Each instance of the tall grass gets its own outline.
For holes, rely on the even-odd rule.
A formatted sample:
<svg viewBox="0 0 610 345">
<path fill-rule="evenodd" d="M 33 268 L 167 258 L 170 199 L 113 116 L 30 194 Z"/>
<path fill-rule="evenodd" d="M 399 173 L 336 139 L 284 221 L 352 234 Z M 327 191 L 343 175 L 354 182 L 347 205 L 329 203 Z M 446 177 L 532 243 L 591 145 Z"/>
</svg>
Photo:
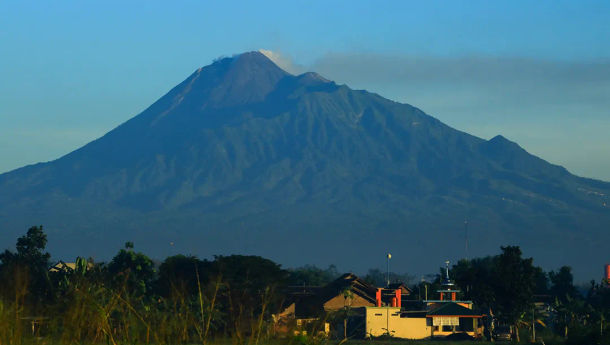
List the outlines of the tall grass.
<svg viewBox="0 0 610 345">
<path fill-rule="evenodd" d="M 268 339 L 268 321 L 265 316 L 273 293 L 271 288 L 262 293 L 259 309 L 261 313 L 247 312 L 241 306 L 241 316 L 234 322 L 235 328 L 228 328 L 222 333 L 213 332 L 220 326 L 224 326 L 226 314 L 221 314 L 219 307 L 219 295 L 227 296 L 231 292 L 221 278 L 214 279 L 205 287 L 199 282 L 196 296 L 188 293 L 186 286 L 179 284 L 172 284 L 170 296 L 153 298 L 131 294 L 125 287 L 110 287 L 99 281 L 75 277 L 68 281 L 59 301 L 35 312 L 45 317 L 44 324 L 36 334 L 37 339 L 43 339 L 45 343 L 64 344 L 108 344 L 112 345 L 133 344 L 186 344 L 199 343 L 203 345 L 217 342 L 211 337 L 213 333 L 219 339 L 228 339 L 237 344 L 258 344 L 263 340 Z M 26 308 L 27 281 L 15 276 L 12 301 L 0 297 L 0 345 L 20 345 L 33 339 L 27 327 L 34 311 Z"/>
<path fill-rule="evenodd" d="M 17 266 L 5 274 L 4 279 L 9 279 L 12 284 L 5 284 L 1 292 L 4 298 L 0 300 L 0 345 L 18 345 L 22 344 L 24 337 L 24 326 L 26 322 L 24 319 L 29 313 L 26 302 L 26 298 L 28 294 L 29 282 L 28 268 Z"/>
</svg>

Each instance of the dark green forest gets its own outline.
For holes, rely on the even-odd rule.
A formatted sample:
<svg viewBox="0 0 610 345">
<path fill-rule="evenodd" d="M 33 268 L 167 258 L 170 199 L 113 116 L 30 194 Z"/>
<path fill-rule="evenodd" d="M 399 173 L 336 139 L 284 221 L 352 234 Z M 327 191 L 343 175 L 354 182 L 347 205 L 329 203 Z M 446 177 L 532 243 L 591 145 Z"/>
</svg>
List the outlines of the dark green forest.
<svg viewBox="0 0 610 345">
<path fill-rule="evenodd" d="M 72 344 L 174 344 L 211 343 L 254 344 L 276 342 L 303 344 L 341 341 L 341 339 L 309 337 L 290 337 L 274 332 L 274 317 L 285 305 L 288 286 L 322 286 L 336 279 L 341 273 L 332 265 L 325 269 L 312 266 L 284 270 L 279 264 L 263 257 L 238 255 L 220 256 L 207 260 L 187 255 L 170 256 L 161 262 L 155 262 L 129 242 L 108 262 L 95 262 L 91 259 L 77 258 L 74 267 L 57 265 L 46 250 L 47 239 L 42 226 L 34 226 L 16 241 L 15 250 L 6 249 L 0 256 L 0 344 L 45 343 Z M 464 295 L 459 298 L 472 300 L 484 314 L 493 315 L 498 324 L 514 326 L 517 340 L 528 341 L 529 334 L 536 331 L 547 336 L 547 343 L 586 344 L 610 344 L 610 329 L 605 321 L 610 317 L 610 289 L 606 281 L 592 282 L 584 294 L 575 287 L 570 267 L 562 267 L 555 271 L 546 272 L 535 265 L 532 258 L 523 258 L 519 247 L 501 247 L 499 255 L 460 261 L 451 268 L 450 274 Z M 440 286 L 440 274 L 434 280 L 410 283 L 412 299 L 422 299 Z M 377 287 L 385 284 L 385 273 L 372 268 L 363 278 Z M 392 282 L 414 280 L 407 274 L 391 273 Z M 324 319 L 332 320 L 334 316 L 320 315 Z"/>
</svg>

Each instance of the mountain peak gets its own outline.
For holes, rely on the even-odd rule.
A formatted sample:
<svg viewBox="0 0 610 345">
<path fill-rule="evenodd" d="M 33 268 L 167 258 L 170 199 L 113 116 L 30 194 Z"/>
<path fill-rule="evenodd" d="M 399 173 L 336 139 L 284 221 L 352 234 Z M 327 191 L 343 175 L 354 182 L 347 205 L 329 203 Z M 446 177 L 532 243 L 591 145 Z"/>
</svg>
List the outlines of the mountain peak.
<svg viewBox="0 0 610 345">
<path fill-rule="evenodd" d="M 330 83 L 331 81 L 327 79 L 315 72 L 306 72 L 296 77 L 302 82 L 311 83 Z"/>
<path fill-rule="evenodd" d="M 507 138 L 501 135 L 497 135 L 488 141 L 493 142 L 511 142 Z"/>
<path fill-rule="evenodd" d="M 212 64 L 198 69 L 175 90 L 171 93 L 170 108 L 174 109 L 178 106 L 188 105 L 192 110 L 210 108 L 231 107 L 260 102 L 274 89 L 278 81 L 289 75 L 263 54 L 257 51 L 253 51 L 215 60 Z"/>
<path fill-rule="evenodd" d="M 249 67 L 256 66 L 267 69 L 282 69 L 269 58 L 260 52 L 258 51 L 251 51 L 236 55 L 232 58 L 234 66 L 245 66 Z"/>
<path fill-rule="evenodd" d="M 522 149 L 518 144 L 512 141 L 501 135 L 497 135 L 490 140 L 489 139 L 488 144 L 494 147 L 508 149 L 506 148 Z"/>
<path fill-rule="evenodd" d="M 510 152 L 512 153 L 519 152 L 525 152 L 525 150 L 516 143 L 507 139 L 507 138 L 501 135 L 496 135 L 496 136 L 484 143 L 484 150 L 490 154 L 494 156 L 502 156 Z"/>
<path fill-rule="evenodd" d="M 264 54 L 258 51 L 250 51 L 228 57 L 223 57 L 218 59 L 211 65 L 200 68 L 198 71 L 202 71 L 211 67 L 219 67 L 226 71 L 235 71 L 240 73 L 263 72 L 275 72 L 282 71 L 283 73 L 287 73 L 282 69 L 271 59 Z"/>
<path fill-rule="evenodd" d="M 259 51 L 248 51 L 250 52 L 246 52 L 239 54 L 235 55 L 235 58 L 240 59 L 258 60 L 261 61 L 268 61 L 272 62 L 273 61 L 266 56 L 266 55 Z"/>
</svg>

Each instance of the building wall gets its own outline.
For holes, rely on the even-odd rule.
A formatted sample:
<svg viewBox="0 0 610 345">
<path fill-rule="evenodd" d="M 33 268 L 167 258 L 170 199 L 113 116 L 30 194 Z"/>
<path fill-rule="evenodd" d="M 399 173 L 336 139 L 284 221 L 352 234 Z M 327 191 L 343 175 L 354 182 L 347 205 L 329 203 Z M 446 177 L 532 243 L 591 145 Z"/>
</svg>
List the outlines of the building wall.
<svg viewBox="0 0 610 345">
<path fill-rule="evenodd" d="M 409 339 L 423 339 L 431 336 L 431 329 L 426 318 L 422 317 L 416 318 L 400 318 L 400 307 L 366 307 L 366 320 L 365 324 L 366 330 L 366 335 L 375 337 L 387 334 L 387 330 L 394 337 Z"/>
<path fill-rule="evenodd" d="M 400 308 L 396 307 L 365 307 L 365 337 L 376 337 L 386 335 L 388 328 L 390 334 L 394 337 L 408 339 L 423 339 L 433 337 L 445 337 L 455 332 L 452 330 L 444 331 L 442 326 L 433 326 L 432 318 L 420 317 L 400 318 Z M 460 325 L 469 327 L 466 333 L 474 337 L 479 337 L 482 333 L 482 327 L 477 327 L 477 320 L 474 318 L 460 318 Z M 460 332 L 460 328 L 456 326 L 455 331 Z"/>
<path fill-rule="evenodd" d="M 430 337 L 431 328 L 427 324 L 428 319 L 424 318 L 398 318 L 398 322 L 395 328 L 395 332 L 392 334 L 396 337 L 408 339 L 422 339 Z"/>
</svg>

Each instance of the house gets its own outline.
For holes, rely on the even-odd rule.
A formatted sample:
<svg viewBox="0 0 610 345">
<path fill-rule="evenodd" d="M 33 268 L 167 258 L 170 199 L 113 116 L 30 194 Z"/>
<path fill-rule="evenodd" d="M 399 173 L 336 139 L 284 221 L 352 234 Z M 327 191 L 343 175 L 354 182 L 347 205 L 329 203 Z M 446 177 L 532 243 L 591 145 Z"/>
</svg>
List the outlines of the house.
<svg viewBox="0 0 610 345">
<path fill-rule="evenodd" d="M 49 272 L 70 272 L 74 271 L 76 267 L 76 263 L 70 262 L 72 263 L 67 263 L 61 260 L 59 260 L 59 261 L 49 268 Z"/>
<path fill-rule="evenodd" d="M 71 273 L 76 271 L 80 269 L 88 271 L 94 266 L 92 262 L 89 262 L 82 258 L 78 257 L 75 262 L 69 262 L 67 263 L 61 260 L 54 264 L 49 268 L 49 272 L 56 272 Z"/>
<path fill-rule="evenodd" d="M 360 322 L 365 328 L 359 333 L 365 337 L 375 337 L 387 335 L 398 338 L 413 339 L 421 339 L 447 336 L 456 333 L 464 333 L 474 338 L 480 338 L 483 333 L 483 327 L 480 320 L 484 315 L 474 310 L 472 301 L 457 300 L 457 296 L 460 291 L 456 289 L 454 284 L 449 278 L 447 261 L 446 274 L 443 280 L 441 289 L 437 291 L 439 295 L 438 300 L 424 300 L 417 308 L 403 308 L 400 304 L 389 306 L 382 306 L 379 301 L 375 307 L 368 306 L 360 308 L 357 312 Z"/>
<path fill-rule="evenodd" d="M 345 334 L 344 329 L 351 334 L 359 328 L 364 328 L 363 324 L 351 322 L 342 323 L 346 319 L 354 320 L 359 308 L 380 306 L 401 306 L 402 300 L 412 293 L 406 285 L 399 283 L 392 284 L 387 288 L 377 288 L 352 273 L 347 273 L 327 285 L 320 287 L 296 286 L 289 288 L 287 299 L 285 303 L 286 307 L 278 314 L 274 315 L 276 326 L 276 332 L 285 333 L 291 330 L 298 334 L 314 331 L 318 332 L 323 331 L 327 336 L 331 330 L 331 319 L 335 321 L 333 331 L 338 334 Z M 338 316 L 337 312 L 345 313 Z M 360 322 L 364 319 L 360 318 Z"/>
<path fill-rule="evenodd" d="M 400 305 L 403 298 L 411 294 L 411 290 L 405 285 L 401 283 L 392 284 L 389 288 L 377 288 L 352 273 L 346 273 L 334 281 L 322 287 L 294 286 L 289 288 L 287 301 L 285 303 L 286 307 L 278 314 L 274 315 L 276 323 L 276 331 L 283 333 L 293 330 L 297 333 L 301 334 L 315 329 L 320 332 L 323 328 L 325 335 L 331 332 L 330 319 L 337 321 L 337 312 L 342 311 L 346 314 L 338 318 L 353 317 L 356 309 L 364 307 Z M 333 329 L 337 333 L 342 333 L 348 325 L 341 323 L 335 323 Z M 357 324 L 350 324 L 349 328 L 353 330 Z"/>
<path fill-rule="evenodd" d="M 362 307 L 375 305 L 377 289 L 352 273 L 348 273 L 343 275 L 334 281 L 322 287 L 289 287 L 288 295 L 286 303 L 287 307 L 277 316 L 289 318 L 302 319 L 316 318 L 322 315 L 326 312 L 331 312 L 346 308 Z"/>
<path fill-rule="evenodd" d="M 286 307 L 278 314 L 274 316 L 277 332 L 284 333 L 294 329 L 296 333 L 305 333 L 314 329 L 329 334 L 330 330 L 330 324 L 327 319 L 328 314 L 342 310 L 375 305 L 376 301 L 377 288 L 361 279 L 352 273 L 346 273 L 334 281 L 322 287 L 289 287 L 288 296 L 285 303 Z"/>
</svg>

